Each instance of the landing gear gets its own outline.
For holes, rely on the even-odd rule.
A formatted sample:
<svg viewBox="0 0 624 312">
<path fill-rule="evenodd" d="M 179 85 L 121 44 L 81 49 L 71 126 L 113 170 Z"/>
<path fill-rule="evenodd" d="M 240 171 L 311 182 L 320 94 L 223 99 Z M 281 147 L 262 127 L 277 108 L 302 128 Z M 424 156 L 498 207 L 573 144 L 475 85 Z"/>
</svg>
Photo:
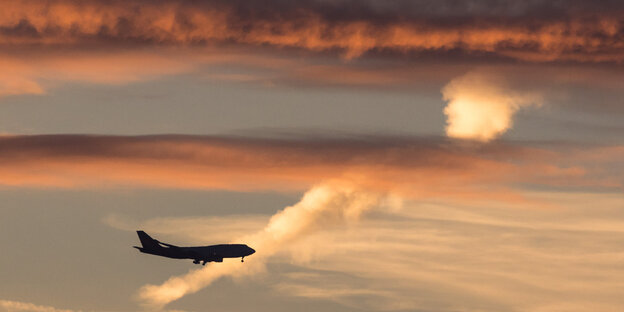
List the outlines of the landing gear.
<svg viewBox="0 0 624 312">
<path fill-rule="evenodd" d="M 199 264 L 200 262 L 200 261 L 196 259 L 192 262 L 195 264 Z"/>
<path fill-rule="evenodd" d="M 241 260 L 241 262 L 244 262 L 244 257 L 242 257 Z"/>
<path fill-rule="evenodd" d="M 204 260 L 202 263 L 203 266 L 206 266 L 204 265 L 208 262 Z"/>
</svg>

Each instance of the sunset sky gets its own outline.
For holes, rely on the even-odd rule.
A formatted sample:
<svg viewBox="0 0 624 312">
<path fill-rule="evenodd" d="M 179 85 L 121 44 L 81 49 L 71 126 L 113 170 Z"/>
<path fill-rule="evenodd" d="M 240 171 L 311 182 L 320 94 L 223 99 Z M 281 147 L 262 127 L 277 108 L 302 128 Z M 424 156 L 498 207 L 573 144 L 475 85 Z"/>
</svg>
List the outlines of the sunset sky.
<svg viewBox="0 0 624 312">
<path fill-rule="evenodd" d="M 624 1 L 400 0 L 6 0 L 0 6 L 0 311 L 68 312 L 85 311 L 421 311 L 425 312 L 475 311 L 624 311 Z M 237 258 L 198 267 L 189 260 L 176 260 L 142 254 L 136 251 L 138 228 L 167 243 L 194 246 L 241 242 L 257 250 L 242 263 Z"/>
</svg>

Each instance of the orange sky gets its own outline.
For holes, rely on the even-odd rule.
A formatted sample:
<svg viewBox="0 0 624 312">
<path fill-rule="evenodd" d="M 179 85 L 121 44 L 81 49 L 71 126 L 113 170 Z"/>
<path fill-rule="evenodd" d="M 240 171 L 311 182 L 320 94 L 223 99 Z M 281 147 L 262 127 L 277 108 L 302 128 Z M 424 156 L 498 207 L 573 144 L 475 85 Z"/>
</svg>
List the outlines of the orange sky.
<svg viewBox="0 0 624 312">
<path fill-rule="evenodd" d="M 622 298 L 624 223 L 624 149 L 622 117 L 624 113 L 624 5 L 623 1 L 401 0 L 9 0 L 0 2 L 0 236 L 4 251 L 0 255 L 0 311 L 135 311 L 139 309 L 174 311 L 232 310 L 291 311 L 304 307 L 316 311 L 541 311 L 624 311 Z M 138 228 L 172 244 L 204 245 L 230 242 L 247 243 L 258 251 L 250 257 L 193 267 L 191 263 L 141 254 L 132 249 Z"/>
</svg>

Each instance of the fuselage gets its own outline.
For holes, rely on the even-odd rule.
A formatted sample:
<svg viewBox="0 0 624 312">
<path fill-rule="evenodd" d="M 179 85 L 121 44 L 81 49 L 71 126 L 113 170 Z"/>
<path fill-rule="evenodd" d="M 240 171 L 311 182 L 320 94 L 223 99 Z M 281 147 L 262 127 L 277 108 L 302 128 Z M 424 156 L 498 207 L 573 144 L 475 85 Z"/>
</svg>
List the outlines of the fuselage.
<svg viewBox="0 0 624 312">
<path fill-rule="evenodd" d="M 188 247 L 167 246 L 165 247 L 161 246 L 154 248 L 139 248 L 140 251 L 145 253 L 163 256 L 171 258 L 182 259 L 197 259 L 199 254 L 204 258 L 236 258 L 248 256 L 256 251 L 244 244 L 219 244 L 219 245 Z"/>
<path fill-rule="evenodd" d="M 244 244 L 221 244 L 208 246 L 182 247 L 164 243 L 158 241 L 153 239 L 143 231 L 137 231 L 143 247 L 135 247 L 144 253 L 178 259 L 192 259 L 195 263 L 204 262 L 222 262 L 224 258 L 243 258 L 256 252 L 255 250 Z"/>
</svg>

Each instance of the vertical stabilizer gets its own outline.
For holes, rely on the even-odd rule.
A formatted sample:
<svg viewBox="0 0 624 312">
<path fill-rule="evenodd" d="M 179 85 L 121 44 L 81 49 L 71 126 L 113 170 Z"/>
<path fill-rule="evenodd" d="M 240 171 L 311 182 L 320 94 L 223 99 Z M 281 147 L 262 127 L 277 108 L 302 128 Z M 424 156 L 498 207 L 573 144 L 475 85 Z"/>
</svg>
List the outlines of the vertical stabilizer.
<svg viewBox="0 0 624 312">
<path fill-rule="evenodd" d="M 136 232 L 138 235 L 143 248 L 148 250 L 160 248 L 160 246 L 157 241 L 153 239 L 147 234 L 143 231 L 140 230 Z"/>
</svg>

